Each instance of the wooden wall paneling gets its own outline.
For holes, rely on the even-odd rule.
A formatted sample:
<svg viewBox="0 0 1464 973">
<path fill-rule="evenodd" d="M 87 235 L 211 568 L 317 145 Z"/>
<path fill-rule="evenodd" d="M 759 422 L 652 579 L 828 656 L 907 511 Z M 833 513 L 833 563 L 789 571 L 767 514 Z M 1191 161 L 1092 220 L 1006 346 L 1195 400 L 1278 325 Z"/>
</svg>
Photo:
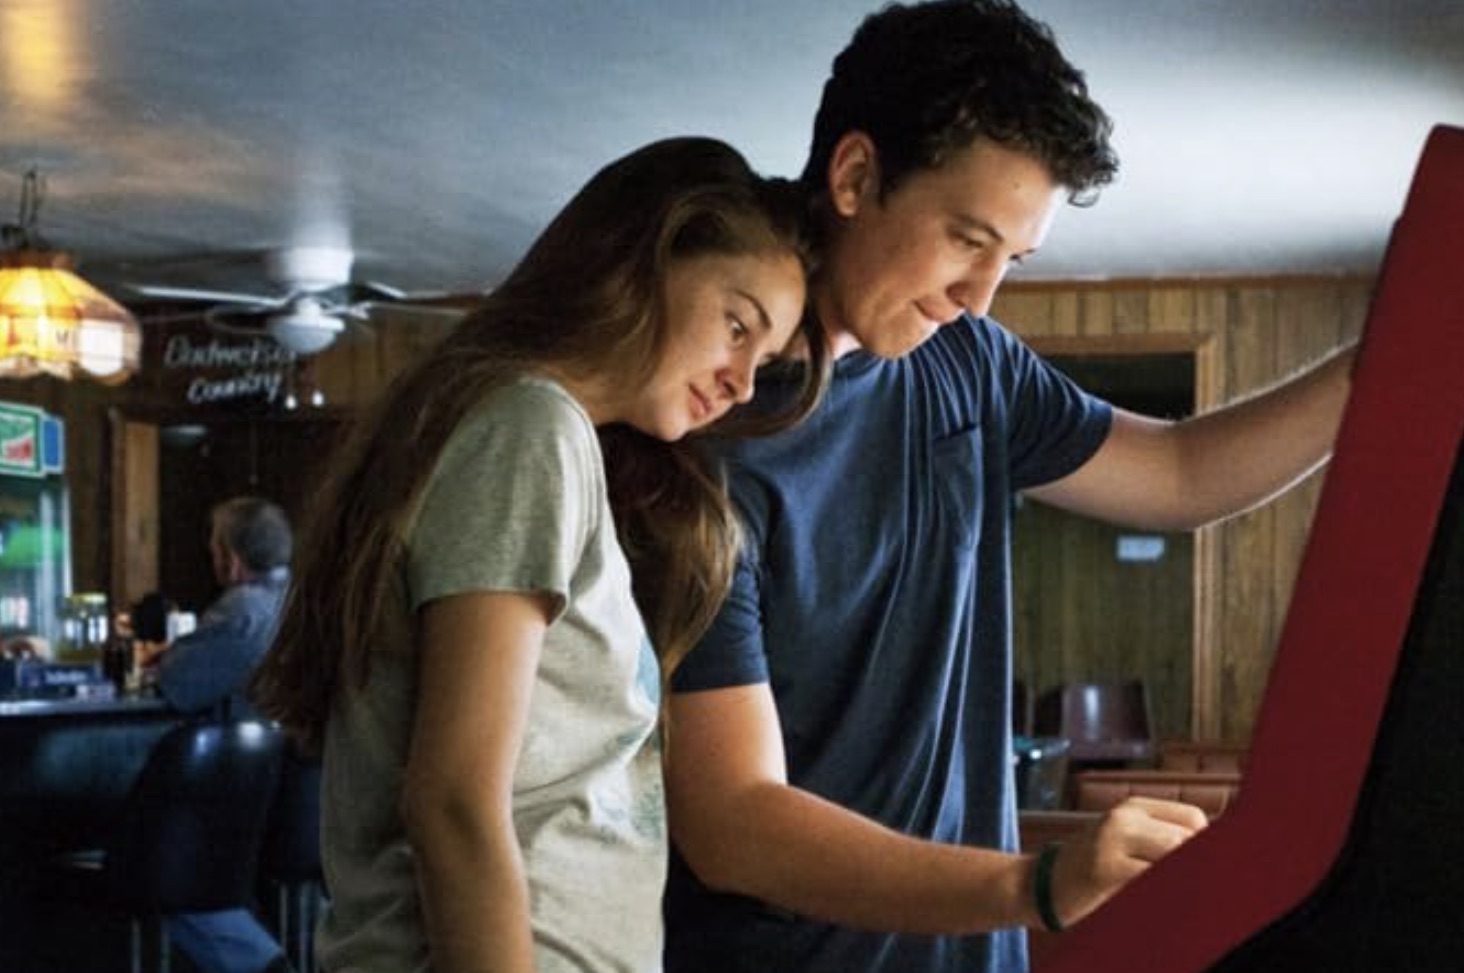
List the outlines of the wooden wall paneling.
<svg viewBox="0 0 1464 973">
<path fill-rule="evenodd" d="M 1147 315 L 1148 331 L 1152 333 L 1167 332 L 1193 333 L 1196 329 L 1196 290 L 1190 286 L 1172 287 L 1156 286 L 1147 292 L 1148 308 Z"/>
<path fill-rule="evenodd" d="M 1267 505 L 1225 523 L 1221 529 L 1222 561 L 1220 597 L 1221 657 L 1221 737 L 1228 739 L 1247 739 L 1264 682 L 1277 620 L 1274 602 L 1274 507 Z M 1236 400 L 1272 383 L 1277 378 L 1275 360 L 1275 289 L 1257 287 L 1237 289 L 1232 296 L 1226 380 L 1226 400 Z"/>
<path fill-rule="evenodd" d="M 1206 526 L 1192 534 L 1193 570 L 1191 587 L 1192 633 L 1190 675 L 1190 712 L 1189 735 L 1191 739 L 1219 739 L 1221 735 L 1221 633 L 1218 589 L 1223 563 L 1219 526 Z"/>
<path fill-rule="evenodd" d="M 1347 279 L 1340 286 L 1340 318 L 1339 343 L 1344 344 L 1358 339 L 1362 333 L 1371 304 L 1374 288 L 1374 281 L 1370 279 L 1361 280 Z"/>
<path fill-rule="evenodd" d="M 1276 354 L 1277 370 L 1285 377 L 1310 366 L 1337 347 L 1340 341 L 1343 294 L 1337 285 L 1286 289 L 1278 293 L 1277 305 Z M 1306 543 L 1325 473 L 1324 469 L 1314 472 L 1290 490 L 1275 500 L 1274 595 L 1279 627 L 1289 605 L 1295 578 Z"/>
<path fill-rule="evenodd" d="M 1220 527 L 1212 525 L 1195 530 L 1192 540 L 1193 560 L 1192 592 L 1193 636 L 1191 651 L 1191 737 L 1195 739 L 1218 739 L 1221 734 L 1220 649 L 1219 588 L 1223 563 Z M 1224 330 L 1227 302 L 1225 292 L 1213 288 L 1196 293 L 1194 322 L 1197 335 L 1207 335 L 1195 351 L 1195 386 L 1194 413 L 1199 414 L 1214 409 L 1224 398 L 1225 342 L 1214 336 Z"/>
<path fill-rule="evenodd" d="M 1134 288 L 1114 292 L 1112 302 L 1112 329 L 1115 334 L 1144 334 L 1150 330 L 1149 312 L 1151 292 L 1147 289 Z"/>
<path fill-rule="evenodd" d="M 1117 564 L 1118 578 L 1135 600 L 1131 604 L 1117 603 L 1122 644 L 1132 649 L 1129 671 L 1141 673 L 1149 686 L 1156 734 L 1167 739 L 1186 735 L 1192 722 L 1192 680 L 1194 543 L 1189 532 L 1170 532 L 1162 535 L 1166 550 L 1157 561 Z M 1110 545 L 1109 557 L 1116 556 Z M 1116 535 L 1109 544 L 1116 545 Z"/>
<path fill-rule="evenodd" d="M 350 357 L 353 380 L 350 404 L 354 407 L 364 407 L 374 400 L 382 386 L 381 339 L 378 326 L 374 323 L 355 336 L 346 349 Z"/>
<path fill-rule="evenodd" d="M 1053 331 L 1052 308 L 1052 293 L 1044 290 L 1028 291 L 1012 290 L 999 293 L 993 302 L 992 315 L 1011 331 L 1024 335 L 1047 334 Z"/>
<path fill-rule="evenodd" d="M 361 340 L 371 340 L 369 336 L 353 335 L 348 334 L 341 337 L 327 349 L 305 359 L 297 364 L 298 374 L 306 379 L 305 383 L 319 389 L 330 405 L 355 405 L 357 392 L 352 349 L 354 343 Z"/>
<path fill-rule="evenodd" d="M 109 411 L 110 458 L 111 556 L 110 587 L 111 604 L 117 609 L 133 604 L 145 594 L 158 589 L 159 553 L 159 497 L 160 451 L 159 428 L 156 424 L 129 420 L 116 408 Z"/>
<path fill-rule="evenodd" d="M 415 320 L 408 318 L 406 322 L 406 333 L 410 339 L 410 361 L 414 362 L 422 357 L 448 335 L 455 328 L 456 321 L 437 316 L 420 316 Z"/>
<path fill-rule="evenodd" d="M 1040 549 L 1041 535 L 1019 536 L 1015 532 L 1028 530 L 1029 519 L 1023 515 L 1023 508 L 1034 501 L 1018 498 L 1018 514 L 1013 519 L 1012 570 L 1012 607 L 1014 638 L 1013 677 L 1024 682 L 1035 693 L 1044 683 L 1048 666 L 1043 650 L 1045 646 L 1045 634 L 1041 629 L 1043 618 L 1042 595 L 1046 588 L 1042 575 L 1045 564 L 1044 552 Z"/>
<path fill-rule="evenodd" d="M 1079 334 L 1090 336 L 1110 335 L 1114 332 L 1113 309 L 1113 294 L 1107 290 L 1080 290 L 1080 301 Z"/>
<path fill-rule="evenodd" d="M 1116 560 L 1116 543 L 1125 530 L 1026 500 L 1019 515 L 1014 560 L 1017 674 L 1039 693 L 1063 682 L 1145 680 L 1152 696 L 1156 730 L 1166 736 L 1186 735 L 1190 723 L 1191 541 L 1185 534 L 1165 535 L 1166 551 L 1161 560 L 1123 564 Z"/>
<path fill-rule="evenodd" d="M 392 379 L 416 360 L 417 350 L 413 330 L 407 322 L 397 319 L 384 319 L 380 322 L 378 332 L 381 352 L 382 372 L 380 381 L 383 389 Z"/>
<path fill-rule="evenodd" d="M 1047 688 L 1056 683 L 1085 679 L 1104 664 L 1103 650 L 1111 644 L 1105 633 L 1095 629 L 1092 606 L 1098 590 L 1096 580 L 1098 566 L 1093 547 L 1083 535 L 1084 523 L 1055 511 L 1043 511 L 1069 530 L 1048 528 L 1044 544 L 1050 558 L 1062 564 L 1062 573 L 1054 579 L 1061 587 L 1056 593 L 1049 591 L 1046 598 L 1058 605 L 1054 637 L 1058 644 L 1057 669 L 1051 673 L 1052 681 Z"/>
<path fill-rule="evenodd" d="M 1052 327 L 1050 333 L 1054 335 L 1078 335 L 1080 328 L 1081 303 L 1078 293 L 1072 290 L 1053 291 L 1051 309 L 1051 319 Z"/>
<path fill-rule="evenodd" d="M 56 383 L 58 400 L 53 410 L 66 420 L 66 464 L 70 511 L 74 589 L 80 591 L 108 591 L 111 571 L 108 537 L 110 526 L 108 515 L 110 500 L 108 487 L 110 472 L 107 462 L 107 416 L 110 403 L 117 397 L 114 389 L 82 378 L 68 383 Z"/>
<path fill-rule="evenodd" d="M 377 324 L 380 354 L 380 387 L 384 387 L 403 370 L 418 360 L 431 347 L 451 330 L 452 321 L 428 315 L 395 314 L 383 313 Z"/>
</svg>

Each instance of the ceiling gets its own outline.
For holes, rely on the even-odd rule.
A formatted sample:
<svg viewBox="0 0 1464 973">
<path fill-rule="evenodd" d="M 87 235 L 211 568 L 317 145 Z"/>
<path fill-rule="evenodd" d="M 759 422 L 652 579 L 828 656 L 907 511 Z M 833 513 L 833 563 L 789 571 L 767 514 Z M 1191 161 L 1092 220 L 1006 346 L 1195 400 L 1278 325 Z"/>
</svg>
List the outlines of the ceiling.
<svg viewBox="0 0 1464 973">
<path fill-rule="evenodd" d="M 767 173 L 791 175 L 800 170 L 817 97 L 831 59 L 876 0 L 439 0 L 422 4 L 390 0 L 0 0 L 0 219 L 13 218 L 25 169 L 40 166 L 48 189 L 39 227 L 52 244 L 75 253 L 83 272 L 106 285 L 131 281 L 240 289 L 267 285 L 255 249 L 296 243 L 351 243 L 358 276 L 420 291 L 479 289 L 499 279 L 536 232 L 595 168 L 645 141 L 682 132 L 723 136 Z M 1039 278 L 1365 271 L 1374 268 L 1430 125 L 1464 122 L 1464 2 L 1453 0 L 1028 0 L 1028 9 L 1049 23 L 1113 117 L 1124 170 L 1094 209 L 1065 211 L 1042 254 L 1020 273 Z"/>
</svg>

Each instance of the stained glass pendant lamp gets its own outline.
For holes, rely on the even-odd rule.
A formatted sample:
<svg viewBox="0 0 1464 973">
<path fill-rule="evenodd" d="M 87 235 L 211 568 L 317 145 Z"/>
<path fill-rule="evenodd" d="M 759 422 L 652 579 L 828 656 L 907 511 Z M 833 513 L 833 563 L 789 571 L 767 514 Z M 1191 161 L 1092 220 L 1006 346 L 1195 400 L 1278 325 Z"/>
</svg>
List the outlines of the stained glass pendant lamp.
<svg viewBox="0 0 1464 973">
<path fill-rule="evenodd" d="M 138 370 L 141 354 L 141 328 L 131 312 L 74 273 L 68 256 L 47 246 L 35 228 L 44 185 L 35 169 L 24 176 L 19 220 L 2 228 L 6 250 L 0 253 L 0 377 L 27 377 L 45 373 L 69 380 L 78 370 L 106 384 L 120 383 Z"/>
</svg>

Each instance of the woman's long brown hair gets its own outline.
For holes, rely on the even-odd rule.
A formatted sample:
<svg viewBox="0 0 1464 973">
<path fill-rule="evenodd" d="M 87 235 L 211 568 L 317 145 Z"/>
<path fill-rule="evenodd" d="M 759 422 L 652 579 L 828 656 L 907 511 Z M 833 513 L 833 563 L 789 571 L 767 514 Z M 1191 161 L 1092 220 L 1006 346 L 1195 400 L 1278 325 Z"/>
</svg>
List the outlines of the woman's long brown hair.
<svg viewBox="0 0 1464 973">
<path fill-rule="evenodd" d="M 630 386 L 653 372 L 666 341 L 661 290 L 670 261 L 706 254 L 755 255 L 781 251 L 797 253 L 809 269 L 801 196 L 791 183 L 759 178 L 734 149 L 712 139 L 684 138 L 655 142 L 605 167 L 559 212 L 507 279 L 420 361 L 402 373 L 354 425 L 336 452 L 302 522 L 292 581 L 276 643 L 252 678 L 251 693 L 261 712 L 285 725 L 307 750 L 319 750 L 334 695 L 365 685 L 373 652 L 400 649 L 384 644 L 384 606 L 391 605 L 407 538 L 423 489 L 452 431 L 492 390 L 522 374 L 540 372 L 577 377 L 621 375 Z M 635 595 L 661 663 L 663 681 L 710 624 L 729 588 L 740 534 L 717 469 L 693 439 L 668 444 L 623 425 L 600 429 L 612 510 L 633 573 Z M 801 334 L 809 352 L 801 388 L 787 409 L 758 424 L 758 433 L 794 423 L 813 408 L 827 381 L 829 365 L 823 336 L 806 313 Z"/>
</svg>

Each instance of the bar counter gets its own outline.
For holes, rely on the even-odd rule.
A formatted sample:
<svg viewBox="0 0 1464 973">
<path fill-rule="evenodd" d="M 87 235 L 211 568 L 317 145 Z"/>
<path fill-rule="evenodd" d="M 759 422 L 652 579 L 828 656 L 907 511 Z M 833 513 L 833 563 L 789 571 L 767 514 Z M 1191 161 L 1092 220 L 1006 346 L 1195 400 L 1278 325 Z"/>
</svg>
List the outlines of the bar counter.
<svg viewBox="0 0 1464 973">
<path fill-rule="evenodd" d="M 17 863 L 66 848 L 101 845 L 156 740 L 184 718 L 155 696 L 108 699 L 46 699 L 0 700 L 0 862 Z"/>
<path fill-rule="evenodd" d="M 0 720 L 9 717 L 76 717 L 83 718 L 116 715 L 138 715 L 169 711 L 166 703 L 156 696 L 129 696 L 109 699 L 36 699 L 0 700 Z"/>
</svg>

